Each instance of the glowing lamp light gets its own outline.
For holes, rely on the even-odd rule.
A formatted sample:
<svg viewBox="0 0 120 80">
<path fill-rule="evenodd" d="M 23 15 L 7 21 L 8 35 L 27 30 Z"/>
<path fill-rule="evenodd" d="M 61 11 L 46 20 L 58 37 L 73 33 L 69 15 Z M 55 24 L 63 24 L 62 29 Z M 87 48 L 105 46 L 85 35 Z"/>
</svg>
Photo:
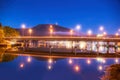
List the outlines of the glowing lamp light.
<svg viewBox="0 0 120 80">
<path fill-rule="evenodd" d="M 88 35 L 92 35 L 92 30 L 88 30 L 87 34 L 88 32 Z"/>
<path fill-rule="evenodd" d="M 28 30 L 30 34 L 31 32 L 32 34 L 32 29 L 31 28 Z"/>
<path fill-rule="evenodd" d="M 103 32 L 103 35 L 107 35 L 107 33 L 105 32 Z"/>
<path fill-rule="evenodd" d="M 50 33 L 53 33 L 53 29 L 50 29 Z"/>
<path fill-rule="evenodd" d="M 116 33 L 115 36 L 119 36 L 119 33 Z"/>
<path fill-rule="evenodd" d="M 25 29 L 26 28 L 25 24 L 23 24 L 21 25 L 22 29 Z"/>
<path fill-rule="evenodd" d="M 50 24 L 50 28 L 53 28 L 52 24 L 51 26 Z"/>
<path fill-rule="evenodd" d="M 99 71 L 103 70 L 103 68 L 100 64 L 100 66 L 98 66 L 98 70 L 101 70 Z"/>
<path fill-rule="evenodd" d="M 50 64 L 54 61 L 51 59 L 52 58 L 48 59 L 48 63 Z"/>
<path fill-rule="evenodd" d="M 22 62 L 20 65 L 20 68 L 23 68 L 24 66 L 24 64 Z"/>
<path fill-rule="evenodd" d="M 69 59 L 69 64 L 72 64 L 73 63 L 72 59 Z"/>
<path fill-rule="evenodd" d="M 70 30 L 70 33 L 73 34 L 73 30 Z"/>
<path fill-rule="evenodd" d="M 17 42 L 12 41 L 9 43 L 13 45 Z"/>
<path fill-rule="evenodd" d="M 76 72 L 77 70 L 77 73 L 80 69 L 80 68 L 77 64 L 74 68 Z"/>
<path fill-rule="evenodd" d="M 120 62 L 119 61 L 116 57 L 115 62 L 116 63 Z"/>
<path fill-rule="evenodd" d="M 88 59 L 87 62 L 87 64 L 91 64 L 91 60 Z"/>
<path fill-rule="evenodd" d="M 48 65 L 48 68 L 49 70 L 53 68 L 52 67 L 51 65 Z"/>
<path fill-rule="evenodd" d="M 106 63 L 106 60 L 104 59 L 101 61 L 104 63 Z"/>
<path fill-rule="evenodd" d="M 80 24 L 79 26 L 78 24 L 76 27 L 77 30 L 80 30 L 81 28 Z"/>
<path fill-rule="evenodd" d="M 102 31 L 104 30 L 104 27 L 102 26 L 100 26 L 99 30 Z"/>
<path fill-rule="evenodd" d="M 27 62 L 31 62 L 31 57 L 28 57 L 27 60 Z"/>
</svg>

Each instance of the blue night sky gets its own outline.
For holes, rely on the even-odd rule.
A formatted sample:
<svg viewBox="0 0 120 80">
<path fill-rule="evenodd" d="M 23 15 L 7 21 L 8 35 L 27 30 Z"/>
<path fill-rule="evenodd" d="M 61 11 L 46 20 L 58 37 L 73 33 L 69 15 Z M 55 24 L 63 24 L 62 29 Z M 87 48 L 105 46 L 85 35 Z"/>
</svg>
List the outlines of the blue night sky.
<svg viewBox="0 0 120 80">
<path fill-rule="evenodd" d="M 87 29 L 91 29 L 96 33 L 98 30 L 99 26 L 103 25 L 104 26 L 105 26 L 106 31 L 108 31 L 110 33 L 115 33 L 120 26 L 120 0 L 0 0 L 0 21 L 3 25 L 7 25 L 16 28 L 20 28 L 21 24 L 24 23 L 28 26 L 26 27 L 32 27 L 39 24 L 46 24 L 50 23 L 54 24 L 57 22 L 59 25 L 64 26 L 70 28 L 74 28 L 77 24 L 81 24 L 82 26 L 82 30 L 80 31 L 86 32 Z"/>
</svg>

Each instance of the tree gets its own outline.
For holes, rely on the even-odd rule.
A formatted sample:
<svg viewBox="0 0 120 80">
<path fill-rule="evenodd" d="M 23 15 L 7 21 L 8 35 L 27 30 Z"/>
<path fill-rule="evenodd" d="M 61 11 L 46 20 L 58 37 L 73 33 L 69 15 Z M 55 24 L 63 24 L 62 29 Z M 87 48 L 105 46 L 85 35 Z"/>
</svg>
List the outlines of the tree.
<svg viewBox="0 0 120 80">
<path fill-rule="evenodd" d="M 106 75 L 102 76 L 101 80 L 120 80 L 120 64 L 116 64 L 112 65 L 107 68 L 106 69 L 105 74 Z"/>
<path fill-rule="evenodd" d="M 15 29 L 8 26 L 4 26 L 3 28 L 4 32 L 4 36 L 7 37 L 15 37 L 19 36 L 19 31 L 18 33 Z"/>
<path fill-rule="evenodd" d="M 3 42 L 4 34 L 3 28 L 1 22 L 0 24 L 0 43 Z"/>
</svg>

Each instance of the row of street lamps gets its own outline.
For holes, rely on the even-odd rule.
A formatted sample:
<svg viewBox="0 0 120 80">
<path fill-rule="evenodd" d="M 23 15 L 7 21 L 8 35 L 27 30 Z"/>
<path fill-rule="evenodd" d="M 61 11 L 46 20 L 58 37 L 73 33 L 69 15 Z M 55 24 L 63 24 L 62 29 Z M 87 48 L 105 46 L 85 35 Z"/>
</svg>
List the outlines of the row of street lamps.
<svg viewBox="0 0 120 80">
<path fill-rule="evenodd" d="M 104 27 L 102 25 L 101 27 L 100 25 L 99 30 L 101 34 L 96 35 L 99 36 L 106 36 L 107 34 L 108 33 L 104 31 Z M 53 35 L 54 31 L 53 25 L 51 25 L 49 27 L 49 31 L 51 37 Z M 22 26 L 22 35 L 25 36 L 25 28 L 26 28 L 25 24 L 22 24 L 21 28 Z M 77 25 L 76 28 L 76 29 L 78 33 L 77 33 L 79 37 L 79 32 L 81 29 L 81 25 Z M 92 30 L 90 28 L 87 32 L 87 35 L 90 36 L 93 34 Z M 30 27 L 28 30 L 30 37 L 33 31 Z M 72 29 L 69 31 L 71 36 L 73 36 L 74 32 Z M 116 31 L 115 36 L 119 36 L 119 33 L 118 32 L 120 32 L 120 28 L 117 33 Z"/>
</svg>

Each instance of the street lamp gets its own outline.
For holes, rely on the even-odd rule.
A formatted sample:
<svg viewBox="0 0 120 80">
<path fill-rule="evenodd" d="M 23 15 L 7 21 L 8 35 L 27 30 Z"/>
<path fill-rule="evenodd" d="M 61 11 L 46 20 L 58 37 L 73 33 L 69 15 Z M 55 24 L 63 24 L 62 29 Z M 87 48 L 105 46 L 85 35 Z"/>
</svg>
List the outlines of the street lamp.
<svg viewBox="0 0 120 80">
<path fill-rule="evenodd" d="M 78 32 L 78 37 L 79 35 L 79 30 L 82 28 L 80 27 L 82 26 L 78 25 L 77 24 L 76 29 Z"/>
<path fill-rule="evenodd" d="M 70 30 L 71 38 L 73 34 L 73 30 Z"/>
<path fill-rule="evenodd" d="M 116 33 L 115 36 L 119 36 L 119 33 Z"/>
<path fill-rule="evenodd" d="M 107 32 L 103 32 L 103 35 L 106 36 L 107 34 Z"/>
<path fill-rule="evenodd" d="M 28 31 L 29 31 L 30 37 L 32 32 L 32 31 L 31 27 Z"/>
<path fill-rule="evenodd" d="M 24 31 L 26 27 L 25 24 L 23 24 L 21 25 L 22 29 L 22 34 L 24 37 Z"/>
<path fill-rule="evenodd" d="M 92 30 L 88 30 L 87 34 L 90 36 L 91 34 L 92 36 Z"/>
<path fill-rule="evenodd" d="M 100 26 L 99 30 L 102 31 L 104 30 L 104 27 L 102 26 Z"/>
<path fill-rule="evenodd" d="M 49 30 L 50 32 L 50 36 L 52 36 L 53 32 L 53 26 L 51 24 Z"/>
</svg>

